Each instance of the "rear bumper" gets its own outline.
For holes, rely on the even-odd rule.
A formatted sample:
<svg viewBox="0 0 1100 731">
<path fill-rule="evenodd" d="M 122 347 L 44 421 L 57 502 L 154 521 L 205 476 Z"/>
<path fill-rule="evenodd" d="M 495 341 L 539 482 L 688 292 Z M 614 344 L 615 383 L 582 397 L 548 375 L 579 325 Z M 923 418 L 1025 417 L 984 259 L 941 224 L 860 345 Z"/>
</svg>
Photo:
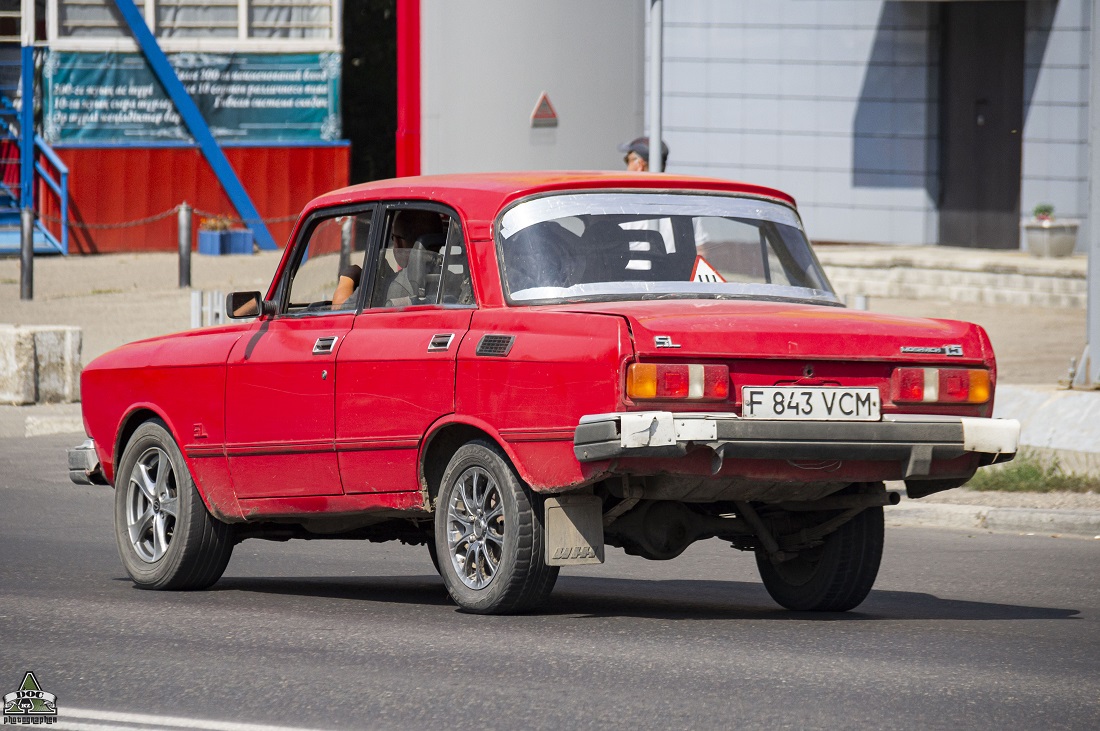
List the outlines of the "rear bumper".
<svg viewBox="0 0 1100 731">
<path fill-rule="evenodd" d="M 73 483 L 83 485 L 107 485 L 108 483 L 103 474 L 99 459 L 95 449 L 95 444 L 92 439 L 88 439 L 80 445 L 67 450 L 68 455 L 69 475 Z"/>
<path fill-rule="evenodd" d="M 1017 451 L 1020 427 L 1017 420 L 931 415 L 890 415 L 877 422 L 776 421 L 744 419 L 732 414 L 682 413 L 647 411 L 583 416 L 575 432 L 574 449 L 578 461 L 587 462 L 627 457 L 673 457 L 685 455 L 688 450 L 702 445 L 713 450 L 716 473 L 726 458 L 801 460 L 850 460 L 903 462 L 904 479 L 930 476 L 932 462 L 975 453 L 990 456 L 984 463 L 1011 460 Z"/>
</svg>

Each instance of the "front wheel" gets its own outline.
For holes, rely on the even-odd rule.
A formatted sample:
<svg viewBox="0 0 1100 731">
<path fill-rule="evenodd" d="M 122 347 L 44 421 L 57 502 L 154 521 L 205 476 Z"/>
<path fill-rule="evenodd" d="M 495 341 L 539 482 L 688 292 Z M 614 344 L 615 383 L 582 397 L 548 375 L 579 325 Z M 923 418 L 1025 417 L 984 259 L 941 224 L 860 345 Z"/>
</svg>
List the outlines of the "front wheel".
<svg viewBox="0 0 1100 731">
<path fill-rule="evenodd" d="M 540 498 L 522 483 L 505 457 L 495 445 L 482 441 L 473 441 L 456 450 L 444 474 L 436 504 L 435 542 L 438 552 L 438 568 L 452 598 L 463 610 L 483 614 L 505 614 L 531 608 L 549 596 L 557 577 L 559 568 L 546 565 Z"/>
<path fill-rule="evenodd" d="M 787 609 L 799 611 L 847 611 L 859 605 L 869 593 L 878 573 L 884 544 L 884 518 L 881 506 L 865 509 L 824 539 L 824 544 L 801 552 L 791 560 L 775 564 L 763 550 L 757 549 L 756 560 L 764 586 L 775 601 Z"/>
<path fill-rule="evenodd" d="M 233 545 L 231 527 L 210 515 L 196 489 L 178 446 L 162 422 L 151 420 L 138 427 L 126 447 L 118 466 L 115 485 L 115 531 L 120 558 L 128 574 L 140 589 L 199 589 L 208 587 L 220 578 L 230 558 Z"/>
</svg>

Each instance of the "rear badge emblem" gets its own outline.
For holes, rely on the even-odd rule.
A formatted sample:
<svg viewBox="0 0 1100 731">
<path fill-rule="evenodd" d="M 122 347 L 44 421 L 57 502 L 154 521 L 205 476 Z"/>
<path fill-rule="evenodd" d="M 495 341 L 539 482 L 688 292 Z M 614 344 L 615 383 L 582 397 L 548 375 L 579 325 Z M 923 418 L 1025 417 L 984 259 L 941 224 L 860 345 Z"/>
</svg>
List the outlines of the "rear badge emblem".
<svg viewBox="0 0 1100 731">
<path fill-rule="evenodd" d="M 681 346 L 673 342 L 671 336 L 664 335 L 660 335 L 654 337 L 654 343 L 656 348 L 680 348 Z"/>
<path fill-rule="evenodd" d="M 902 346 L 899 351 L 904 354 L 940 354 L 950 356 L 963 356 L 964 354 L 962 345 L 955 344 L 938 347 L 914 346 Z"/>
</svg>

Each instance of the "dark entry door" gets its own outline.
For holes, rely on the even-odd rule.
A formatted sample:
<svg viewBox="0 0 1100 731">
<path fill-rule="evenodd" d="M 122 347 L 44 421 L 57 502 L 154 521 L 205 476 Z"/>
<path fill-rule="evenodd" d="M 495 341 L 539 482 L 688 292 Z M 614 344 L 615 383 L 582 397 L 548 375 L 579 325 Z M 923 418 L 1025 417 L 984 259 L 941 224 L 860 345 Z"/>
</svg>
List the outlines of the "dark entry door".
<svg viewBox="0 0 1100 731">
<path fill-rule="evenodd" d="M 1023 95 L 1025 26 L 1025 1 L 996 2 L 947 2 L 942 4 L 941 83 L 941 194 L 939 243 L 943 245 L 990 248 L 1018 248 L 1023 119 L 1024 113 Z"/>
</svg>

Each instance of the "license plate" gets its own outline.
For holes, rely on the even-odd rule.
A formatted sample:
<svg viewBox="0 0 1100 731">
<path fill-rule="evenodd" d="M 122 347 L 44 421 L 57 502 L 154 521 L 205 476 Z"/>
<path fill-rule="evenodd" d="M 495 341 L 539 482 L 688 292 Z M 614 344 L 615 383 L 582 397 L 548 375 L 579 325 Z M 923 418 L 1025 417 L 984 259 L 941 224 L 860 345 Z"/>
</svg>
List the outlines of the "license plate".
<svg viewBox="0 0 1100 731">
<path fill-rule="evenodd" d="M 803 387 L 767 387 L 745 386 L 742 390 L 742 418 L 784 420 L 880 421 L 881 406 L 879 390 L 875 388 Z"/>
</svg>

